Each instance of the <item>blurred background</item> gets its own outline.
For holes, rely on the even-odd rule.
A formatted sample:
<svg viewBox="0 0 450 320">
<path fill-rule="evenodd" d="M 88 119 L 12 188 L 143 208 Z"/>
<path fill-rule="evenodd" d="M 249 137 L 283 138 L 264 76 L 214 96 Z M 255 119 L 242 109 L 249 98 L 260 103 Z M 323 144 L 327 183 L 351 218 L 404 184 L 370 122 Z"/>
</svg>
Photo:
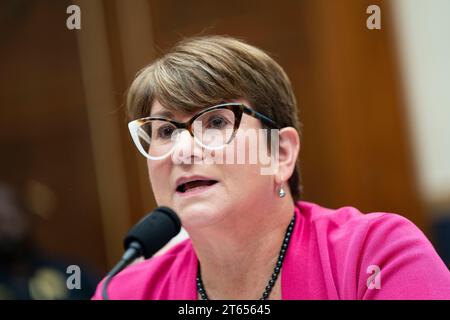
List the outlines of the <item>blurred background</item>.
<svg viewBox="0 0 450 320">
<path fill-rule="evenodd" d="M 156 206 L 147 177 L 145 160 L 135 149 L 128 134 L 124 103 L 125 93 L 136 72 L 184 37 L 196 35 L 224 34 L 238 37 L 269 52 L 284 68 L 290 77 L 298 100 L 300 117 L 304 127 L 300 159 L 304 188 L 303 199 L 331 208 L 351 205 L 365 212 L 382 211 L 398 213 L 413 221 L 429 238 L 444 261 L 450 266 L 450 61 L 450 1 L 396 0 L 391 1 L 361 0 L 245 0 L 213 1 L 139 0 L 1 0 L 0 8 L 0 299 L 82 299 L 91 297 L 97 283 L 122 254 L 122 239 L 131 225 Z M 69 15 L 65 10 L 73 3 L 81 8 L 81 30 L 69 30 L 66 25 Z M 81 289 L 67 290 L 68 265 L 81 266 Z M 368 29 L 366 23 L 371 14 L 366 11 L 371 4 L 380 7 L 381 29 Z"/>
</svg>

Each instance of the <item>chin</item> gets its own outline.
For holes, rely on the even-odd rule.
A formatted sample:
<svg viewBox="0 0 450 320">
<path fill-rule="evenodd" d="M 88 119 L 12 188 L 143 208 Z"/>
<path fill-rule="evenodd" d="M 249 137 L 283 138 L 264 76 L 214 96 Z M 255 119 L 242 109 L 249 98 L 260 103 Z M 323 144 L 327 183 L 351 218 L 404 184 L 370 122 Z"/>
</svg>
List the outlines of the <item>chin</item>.
<svg viewBox="0 0 450 320">
<path fill-rule="evenodd" d="M 189 205 L 177 211 L 183 226 L 186 229 L 198 228 L 205 227 L 211 225 L 221 219 L 221 215 L 218 209 L 214 206 L 198 203 Z"/>
</svg>

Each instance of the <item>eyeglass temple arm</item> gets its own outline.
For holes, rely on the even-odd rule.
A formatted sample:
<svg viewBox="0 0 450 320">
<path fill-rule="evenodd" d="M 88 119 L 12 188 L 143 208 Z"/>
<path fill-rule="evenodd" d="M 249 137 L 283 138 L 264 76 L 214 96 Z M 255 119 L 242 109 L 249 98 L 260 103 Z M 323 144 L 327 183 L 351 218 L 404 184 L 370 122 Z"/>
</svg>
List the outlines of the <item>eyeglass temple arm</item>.
<svg viewBox="0 0 450 320">
<path fill-rule="evenodd" d="M 278 129 L 280 129 L 280 127 L 276 122 L 264 115 L 260 113 L 259 112 L 245 106 L 244 107 L 244 112 L 251 116 L 253 116 L 257 118 L 266 123 L 266 124 Z"/>
</svg>

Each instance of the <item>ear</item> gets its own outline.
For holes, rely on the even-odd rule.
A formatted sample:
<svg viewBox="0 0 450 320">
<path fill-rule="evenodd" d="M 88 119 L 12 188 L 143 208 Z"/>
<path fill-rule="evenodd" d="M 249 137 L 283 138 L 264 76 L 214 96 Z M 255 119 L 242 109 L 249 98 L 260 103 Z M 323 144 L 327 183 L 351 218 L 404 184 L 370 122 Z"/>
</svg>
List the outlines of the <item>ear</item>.
<svg viewBox="0 0 450 320">
<path fill-rule="evenodd" d="M 280 184 L 287 181 L 292 175 L 296 165 L 300 149 L 300 140 L 299 135 L 295 128 L 291 127 L 284 127 L 279 132 L 279 152 L 278 169 L 275 175 L 275 183 Z"/>
</svg>

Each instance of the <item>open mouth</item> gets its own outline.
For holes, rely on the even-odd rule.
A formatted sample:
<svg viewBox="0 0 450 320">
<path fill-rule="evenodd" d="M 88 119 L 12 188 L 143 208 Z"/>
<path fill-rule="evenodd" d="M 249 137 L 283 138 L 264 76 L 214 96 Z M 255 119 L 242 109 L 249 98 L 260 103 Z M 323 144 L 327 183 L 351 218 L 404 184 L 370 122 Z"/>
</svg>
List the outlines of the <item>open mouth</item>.
<svg viewBox="0 0 450 320">
<path fill-rule="evenodd" d="M 215 184 L 219 181 L 213 180 L 194 180 L 179 185 L 176 189 L 177 192 L 183 193 L 193 191 L 191 190 L 207 187 Z"/>
</svg>

